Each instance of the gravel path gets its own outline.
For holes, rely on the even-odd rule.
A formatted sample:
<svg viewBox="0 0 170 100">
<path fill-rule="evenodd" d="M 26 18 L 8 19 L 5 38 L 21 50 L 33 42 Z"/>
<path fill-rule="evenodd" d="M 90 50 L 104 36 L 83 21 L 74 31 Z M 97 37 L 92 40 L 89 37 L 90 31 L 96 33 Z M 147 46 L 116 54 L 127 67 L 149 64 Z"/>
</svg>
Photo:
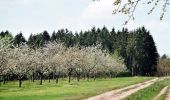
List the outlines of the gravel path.
<svg viewBox="0 0 170 100">
<path fill-rule="evenodd" d="M 144 82 L 133 85 L 120 89 L 115 90 L 101 94 L 93 97 L 91 97 L 85 100 L 120 100 L 124 98 L 125 98 L 133 93 L 137 92 L 139 90 L 147 87 L 150 86 L 150 85 L 155 83 L 158 79 L 159 78 L 154 78 L 154 79 Z M 169 100 L 168 98 L 167 100 Z"/>
</svg>

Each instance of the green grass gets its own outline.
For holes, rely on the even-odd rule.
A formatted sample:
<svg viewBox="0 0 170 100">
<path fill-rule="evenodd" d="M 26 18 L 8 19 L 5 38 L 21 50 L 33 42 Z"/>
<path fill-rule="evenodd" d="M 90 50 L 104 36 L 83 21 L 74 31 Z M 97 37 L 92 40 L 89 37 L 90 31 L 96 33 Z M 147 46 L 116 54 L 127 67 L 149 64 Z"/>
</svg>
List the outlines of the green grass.
<svg viewBox="0 0 170 100">
<path fill-rule="evenodd" d="M 164 94 L 160 96 L 157 100 L 165 100 L 165 98 L 166 94 Z"/>
<path fill-rule="evenodd" d="M 159 81 L 152 85 L 144 89 L 140 90 L 137 92 L 131 95 L 125 99 L 123 100 L 152 100 L 161 90 L 162 89 L 166 86 L 170 85 L 170 79 L 164 79 L 166 80 Z M 159 99 L 160 100 L 164 100 L 165 96 L 166 95 L 162 95 Z"/>
<path fill-rule="evenodd" d="M 165 100 L 166 94 L 167 93 L 165 93 L 161 95 L 157 100 Z M 169 86 L 167 90 L 166 92 L 168 92 L 169 88 Z M 170 84 L 169 85 L 170 87 Z"/>
<path fill-rule="evenodd" d="M 18 86 L 18 82 L 10 82 L 5 85 L 6 86 L 2 85 L 0 88 L 0 100 L 74 100 L 81 99 L 96 95 L 110 90 L 127 86 L 133 84 L 145 81 L 151 79 L 151 77 L 126 77 L 122 78 L 104 79 L 98 79 L 95 81 L 86 81 L 82 80 L 79 82 L 74 81 L 70 84 L 65 80 L 66 81 L 61 81 L 61 79 L 57 85 L 54 80 L 50 82 L 52 83 L 44 82 L 42 86 L 38 85 L 39 83 L 39 81 L 37 81 L 33 83 L 29 81 L 24 81 L 21 89 Z"/>
</svg>

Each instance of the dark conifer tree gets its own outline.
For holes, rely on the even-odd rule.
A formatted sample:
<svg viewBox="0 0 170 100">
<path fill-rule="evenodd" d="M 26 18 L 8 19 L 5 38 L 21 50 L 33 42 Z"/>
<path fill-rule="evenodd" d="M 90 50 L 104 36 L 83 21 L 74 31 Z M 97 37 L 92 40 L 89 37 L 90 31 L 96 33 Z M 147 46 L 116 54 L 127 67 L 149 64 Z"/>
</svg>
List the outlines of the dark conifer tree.
<svg viewBox="0 0 170 100">
<path fill-rule="evenodd" d="M 2 39 L 5 35 L 5 32 L 2 31 L 0 34 L 0 36 Z"/>
<path fill-rule="evenodd" d="M 15 36 L 13 42 L 13 43 L 15 46 L 19 46 L 27 42 L 26 41 L 26 40 L 22 33 L 21 32 Z"/>
<path fill-rule="evenodd" d="M 49 33 L 45 30 L 42 34 L 42 42 L 45 43 L 49 42 L 50 41 L 50 37 Z"/>
<path fill-rule="evenodd" d="M 28 44 L 31 48 L 36 49 L 34 48 L 38 47 L 36 35 L 31 34 L 28 39 L 27 45 Z"/>
<path fill-rule="evenodd" d="M 133 75 L 148 75 L 146 76 L 154 75 L 156 71 L 156 67 L 158 59 L 158 55 L 157 51 L 153 38 L 147 30 L 143 27 L 138 29 L 129 35 L 127 50 L 127 56 L 128 61 L 127 66 Z"/>
<path fill-rule="evenodd" d="M 9 41 L 12 41 L 13 37 L 13 36 L 7 29 L 4 33 L 3 30 L 0 34 L 0 38 L 8 38 Z"/>
<path fill-rule="evenodd" d="M 57 39 L 56 32 L 54 31 L 51 36 L 51 41 L 57 41 Z"/>
<path fill-rule="evenodd" d="M 169 57 L 165 54 L 164 53 L 161 57 L 161 59 L 167 59 Z"/>
<path fill-rule="evenodd" d="M 110 33 L 110 40 L 111 44 L 110 51 L 112 54 L 116 48 L 116 40 L 117 38 L 116 37 L 117 35 L 114 28 L 113 27 Z"/>
</svg>

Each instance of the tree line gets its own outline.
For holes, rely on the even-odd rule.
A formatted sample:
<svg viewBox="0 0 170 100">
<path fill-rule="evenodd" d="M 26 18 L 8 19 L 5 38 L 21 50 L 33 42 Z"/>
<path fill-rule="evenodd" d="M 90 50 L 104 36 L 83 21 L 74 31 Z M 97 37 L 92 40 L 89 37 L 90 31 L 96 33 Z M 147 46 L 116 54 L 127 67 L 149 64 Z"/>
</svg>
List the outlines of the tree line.
<svg viewBox="0 0 170 100">
<path fill-rule="evenodd" d="M 149 76 L 154 75 L 157 73 L 157 69 L 158 55 L 156 46 L 152 36 L 149 31 L 144 28 L 146 27 L 141 27 L 136 29 L 132 31 L 128 31 L 128 29 L 124 28 L 121 30 L 115 31 L 114 27 L 110 32 L 106 27 L 101 28 L 97 28 L 93 27 L 91 30 L 83 31 L 79 32 L 79 33 L 70 31 L 67 29 L 63 29 L 59 30 L 56 32 L 54 31 L 50 37 L 50 35 L 47 31 L 43 31 L 42 33 L 35 34 L 31 34 L 28 39 L 29 40 L 26 40 L 22 33 L 20 33 L 13 37 L 11 33 L 9 31 L 3 32 L 3 30 L 0 34 L 1 40 L 6 41 L 4 45 L 11 44 L 13 45 L 9 48 L 19 48 L 23 46 L 23 43 L 27 45 L 29 49 L 36 51 L 40 49 L 40 51 L 45 48 L 47 47 L 47 44 L 53 43 L 57 45 L 62 43 L 65 47 L 63 48 L 78 48 L 81 50 L 80 48 L 97 47 L 100 43 L 100 48 L 102 52 L 106 51 L 109 55 L 114 56 L 116 55 L 116 59 L 124 59 L 122 60 L 127 70 L 132 76 L 138 75 Z M 39 57 L 39 59 L 43 58 L 44 57 Z M 63 52 L 64 56 L 65 52 Z M 70 63 L 72 62 L 71 60 Z"/>
<path fill-rule="evenodd" d="M 30 48 L 28 45 L 23 44 L 18 47 L 16 47 L 12 45 L 1 40 L 0 43 L 1 48 L 0 51 L 0 59 L 1 63 L 0 72 L 3 79 L 3 83 L 5 84 L 6 80 L 10 78 L 10 80 L 17 79 L 18 79 L 19 83 L 19 87 L 21 87 L 23 79 L 31 79 L 34 83 L 34 80 L 40 80 L 40 85 L 42 85 L 43 79 L 47 79 L 48 77 L 49 83 L 51 79 L 55 79 L 57 84 L 58 83 L 58 79 L 62 77 L 64 78 L 68 77 L 68 82 L 70 83 L 72 79 L 72 77 L 77 79 L 79 82 L 81 78 L 89 80 L 89 78 L 93 78 L 94 80 L 98 77 L 109 77 L 111 78 L 117 76 L 117 74 L 121 73 L 126 71 L 126 68 L 123 63 L 122 60 L 114 58 L 108 53 L 106 51 L 102 51 L 99 46 L 95 46 L 85 47 L 81 46 L 66 47 L 64 44 L 55 42 L 50 42 L 44 45 L 43 47 L 35 49 Z"/>
<path fill-rule="evenodd" d="M 67 30 L 69 29 L 63 29 L 59 30 L 56 32 L 54 31 L 50 37 L 49 33 L 47 31 L 37 34 L 31 34 L 27 42 L 23 36 L 22 33 L 17 34 L 14 38 L 14 42 L 13 42 L 15 46 L 18 46 L 23 43 L 27 43 L 31 48 L 37 48 L 41 47 L 46 43 L 50 41 L 51 42 L 57 42 L 64 43 L 67 47 L 71 47 L 75 45 L 86 46 L 94 46 L 100 43 L 101 43 L 102 49 L 106 50 L 111 54 L 117 53 L 118 55 L 124 59 L 125 64 L 132 75 L 154 75 L 156 71 L 156 67 L 158 59 L 158 54 L 156 46 L 152 36 L 149 31 L 148 31 L 143 27 L 137 28 L 136 30 L 132 31 L 128 31 L 128 29 L 123 28 L 123 29 L 116 32 L 114 28 L 110 31 L 105 27 L 101 28 L 102 29 L 93 27 L 91 30 L 86 31 L 82 31 L 78 33 L 72 33 L 74 32 Z"/>
</svg>

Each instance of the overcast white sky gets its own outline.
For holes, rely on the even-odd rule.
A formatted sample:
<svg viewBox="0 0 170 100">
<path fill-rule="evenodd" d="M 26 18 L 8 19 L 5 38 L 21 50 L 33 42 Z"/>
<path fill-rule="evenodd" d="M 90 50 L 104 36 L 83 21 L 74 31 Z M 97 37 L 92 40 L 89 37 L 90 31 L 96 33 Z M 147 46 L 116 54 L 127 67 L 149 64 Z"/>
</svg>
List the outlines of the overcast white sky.
<svg viewBox="0 0 170 100">
<path fill-rule="evenodd" d="M 0 31 L 3 30 L 8 30 L 14 34 L 12 35 L 15 35 L 21 31 L 27 39 L 32 32 L 34 34 L 42 32 L 44 30 L 46 30 L 51 33 L 52 31 L 57 30 L 63 28 L 68 28 L 69 30 L 76 31 L 91 29 L 94 26 L 99 27 L 103 27 L 104 25 L 110 29 L 115 26 L 116 30 L 123 28 L 122 23 L 126 20 L 125 16 L 118 15 L 114 16 L 112 15 L 113 5 L 112 6 L 113 0 L 102 0 L 99 2 L 93 2 L 93 0 L 0 0 Z M 165 16 L 163 21 L 159 21 L 160 11 L 158 8 L 152 15 L 148 16 L 147 13 L 149 7 L 143 6 L 141 5 L 136 11 L 135 15 L 137 20 L 133 21 L 129 22 L 129 23 L 126 27 L 131 30 L 132 30 L 140 26 L 144 26 L 150 31 L 153 36 L 155 41 L 158 48 L 158 51 L 161 55 L 165 53 L 169 55 L 170 55 L 170 45 L 169 47 L 170 39 L 170 5 L 167 9 L 168 11 Z"/>
</svg>

